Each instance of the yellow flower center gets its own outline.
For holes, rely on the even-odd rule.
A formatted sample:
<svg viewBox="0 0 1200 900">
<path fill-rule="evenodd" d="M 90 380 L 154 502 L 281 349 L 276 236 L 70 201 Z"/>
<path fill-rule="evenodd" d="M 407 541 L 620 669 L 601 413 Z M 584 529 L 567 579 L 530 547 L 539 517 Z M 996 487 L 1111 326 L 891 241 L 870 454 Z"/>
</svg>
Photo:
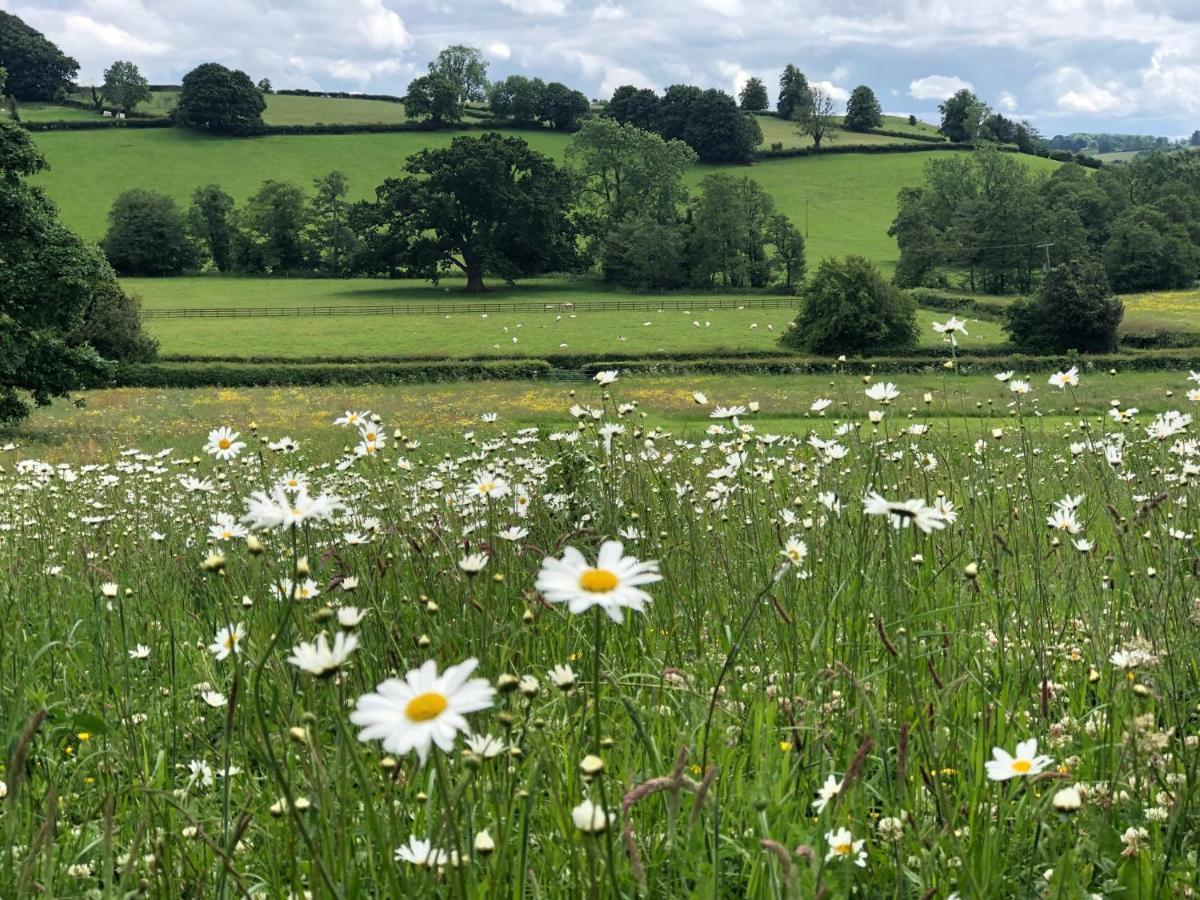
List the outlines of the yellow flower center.
<svg viewBox="0 0 1200 900">
<path fill-rule="evenodd" d="M 481 494 L 491 493 L 496 488 L 493 482 L 487 481 L 489 482 L 483 482 L 479 484 L 478 489 Z"/>
<path fill-rule="evenodd" d="M 618 578 L 614 573 L 605 569 L 591 568 L 582 573 L 579 580 L 579 585 L 583 590 L 594 593 L 603 593 L 611 591 L 618 586 Z"/>
<path fill-rule="evenodd" d="M 236 633 L 229 633 L 224 642 L 224 646 L 226 649 L 233 650 L 236 646 L 238 639 Z"/>
<path fill-rule="evenodd" d="M 223 450 L 228 450 L 231 446 L 231 441 L 227 438 L 222 437 L 218 442 L 218 447 Z"/>
<path fill-rule="evenodd" d="M 850 843 L 835 844 L 833 848 L 836 853 L 840 855 L 847 855 L 851 853 L 852 847 Z"/>
<path fill-rule="evenodd" d="M 1032 767 L 1032 763 L 1030 760 L 1015 760 L 1012 764 L 1012 769 L 1016 772 L 1022 774 L 1028 773 Z"/>
<path fill-rule="evenodd" d="M 411 720 L 421 722 L 428 721 L 435 718 L 443 712 L 448 706 L 447 698 L 442 694 L 434 692 L 428 692 L 417 696 L 408 702 L 405 709 L 406 716 Z"/>
</svg>

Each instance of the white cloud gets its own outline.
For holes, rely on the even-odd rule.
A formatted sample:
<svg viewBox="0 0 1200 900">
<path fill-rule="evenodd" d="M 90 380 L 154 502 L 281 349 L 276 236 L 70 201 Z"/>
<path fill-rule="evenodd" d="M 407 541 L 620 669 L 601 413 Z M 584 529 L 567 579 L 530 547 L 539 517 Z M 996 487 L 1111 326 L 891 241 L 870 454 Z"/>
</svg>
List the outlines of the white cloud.
<svg viewBox="0 0 1200 900">
<path fill-rule="evenodd" d="M 812 87 L 819 88 L 829 97 L 838 103 L 844 103 L 849 100 L 850 95 L 849 91 L 834 84 L 828 80 L 810 82 Z"/>
<path fill-rule="evenodd" d="M 62 18 L 60 27 L 55 29 L 54 36 L 62 45 L 69 47 L 83 45 L 95 50 L 102 49 L 111 55 L 118 55 L 123 59 L 141 56 L 160 56 L 168 54 L 174 49 L 170 43 L 139 37 L 113 24 L 100 22 L 86 15 L 72 13 Z"/>
<path fill-rule="evenodd" d="M 970 82 L 955 76 L 931 75 L 911 81 L 909 87 L 909 95 L 915 99 L 924 100 L 944 100 L 963 89 L 974 90 L 974 85 Z"/>
<path fill-rule="evenodd" d="M 499 0 L 502 4 L 525 15 L 536 16 L 564 16 L 568 10 L 566 0 Z"/>
<path fill-rule="evenodd" d="M 358 21 L 358 29 L 370 47 L 377 49 L 395 51 L 403 50 L 412 43 L 412 37 L 408 32 L 402 19 L 398 14 L 384 6 L 381 0 L 359 0 L 358 5 L 361 11 Z"/>
<path fill-rule="evenodd" d="M 609 4 L 605 2 L 594 8 L 590 17 L 596 21 L 615 21 L 627 18 L 629 14 L 627 9 L 622 6 Z"/>
<path fill-rule="evenodd" d="M 699 6 L 727 17 L 734 17 L 743 15 L 743 6 L 741 0 L 699 0 Z"/>
<path fill-rule="evenodd" d="M 1129 114 L 1137 108 L 1136 98 L 1132 91 L 1116 80 L 1109 80 L 1102 83 L 1095 81 L 1079 68 L 1063 66 L 1053 75 L 1058 91 L 1056 99 L 1058 111 L 1068 113 L 1094 115 L 1110 115 Z"/>
<path fill-rule="evenodd" d="M 1181 107 L 1193 116 L 1200 115 L 1200 45 L 1187 49 L 1180 47 L 1163 47 L 1153 54 L 1149 65 L 1142 73 L 1144 93 L 1147 102 L 1168 110 Z"/>
<path fill-rule="evenodd" d="M 656 87 L 655 83 L 645 74 L 641 70 L 619 66 L 609 66 L 604 69 L 604 74 L 599 87 L 599 96 L 605 98 L 610 97 L 617 87 L 628 84 L 638 87 Z"/>
<path fill-rule="evenodd" d="M 1002 91 L 999 96 L 997 104 L 1003 112 L 1014 113 L 1018 108 L 1018 97 L 1007 91 Z"/>
<path fill-rule="evenodd" d="M 490 57 L 500 60 L 508 60 L 512 54 L 512 49 L 508 44 L 501 42 L 494 42 L 487 45 L 486 52 Z"/>
</svg>

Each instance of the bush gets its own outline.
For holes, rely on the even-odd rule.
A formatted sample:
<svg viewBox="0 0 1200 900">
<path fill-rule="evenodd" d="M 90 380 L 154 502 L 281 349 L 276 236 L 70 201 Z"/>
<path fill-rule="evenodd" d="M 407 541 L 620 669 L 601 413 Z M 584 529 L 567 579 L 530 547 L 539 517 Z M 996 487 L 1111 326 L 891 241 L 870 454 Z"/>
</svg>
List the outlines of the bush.
<svg viewBox="0 0 1200 900">
<path fill-rule="evenodd" d="M 1118 345 L 1117 330 L 1125 312 L 1122 302 L 1112 294 L 1103 269 L 1094 261 L 1086 260 L 1056 266 L 1047 273 L 1038 291 L 1030 298 L 1016 301 L 1009 309 L 1005 326 L 1015 346 L 1023 352 L 1038 353 L 1059 353 L 1069 351 L 1105 353 L 1115 351 Z"/>
<path fill-rule="evenodd" d="M 171 197 L 151 191 L 135 189 L 123 193 L 117 197 L 109 213 L 110 227 L 101 242 L 101 247 L 113 268 L 120 274 L 157 276 L 176 275 L 196 267 L 202 257 L 190 237 L 183 212 Z"/>
<path fill-rule="evenodd" d="M 816 155 L 826 156 L 830 154 L 845 153 L 880 154 L 960 150 L 975 149 L 974 143 L 959 143 L 947 141 L 918 141 L 913 143 L 901 144 L 839 144 L 825 145 L 819 152 L 813 147 L 796 147 L 779 150 L 758 151 L 756 158 L 760 160 L 768 159 L 802 157 Z M 1002 146 L 999 149 L 1009 152 L 1016 152 L 1016 147 Z"/>
<path fill-rule="evenodd" d="M 856 354 L 883 351 L 897 351 L 915 347 L 918 339 L 915 302 L 885 279 L 866 257 L 851 255 L 842 260 L 823 259 L 814 277 L 804 289 L 802 310 L 791 328 L 780 340 L 784 345 L 816 353 L 839 354 Z"/>
<path fill-rule="evenodd" d="M 132 363 L 119 366 L 113 378 L 113 386 L 164 388 L 353 385 L 534 378 L 551 372 L 551 366 L 543 360 L 504 360 L 500 361 L 445 361 L 412 363 L 308 364 L 282 363 L 271 364 L 235 363 Z"/>
<path fill-rule="evenodd" d="M 613 226 L 606 238 L 602 254 L 602 272 L 606 282 L 637 290 L 668 290 L 681 287 L 686 283 L 687 275 L 684 264 L 685 236 L 682 227 L 675 223 L 660 223 L 648 218 L 627 218 Z"/>
<path fill-rule="evenodd" d="M 76 335 L 77 339 L 87 342 L 104 358 L 135 363 L 151 362 L 157 355 L 158 342 L 142 331 L 139 300 L 126 292 L 114 281 L 99 285 L 82 327 Z"/>
<path fill-rule="evenodd" d="M 266 106 L 262 92 L 243 71 L 229 69 L 217 63 L 206 63 L 197 67 L 184 76 L 180 96 L 174 112 L 174 121 L 182 126 L 208 130 L 214 133 L 242 136 L 260 133 L 263 127 L 262 114 Z"/>
<path fill-rule="evenodd" d="M 1142 205 L 1125 212 L 1113 223 L 1109 239 L 1103 249 L 1104 268 L 1113 288 L 1121 293 L 1181 288 L 1190 286 L 1200 268 L 1200 257 L 1184 225 L 1171 221 L 1162 211 Z"/>
</svg>

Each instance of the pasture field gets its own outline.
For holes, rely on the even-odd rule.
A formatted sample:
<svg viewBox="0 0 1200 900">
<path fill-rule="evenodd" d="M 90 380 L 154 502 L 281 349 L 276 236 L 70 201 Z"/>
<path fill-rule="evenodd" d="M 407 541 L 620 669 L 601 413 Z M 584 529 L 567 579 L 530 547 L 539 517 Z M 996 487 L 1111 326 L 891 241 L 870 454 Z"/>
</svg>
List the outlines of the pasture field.
<svg viewBox="0 0 1200 900">
<path fill-rule="evenodd" d="M 784 148 L 811 147 L 813 142 L 809 136 L 798 134 L 796 123 L 773 116 L 757 116 L 756 120 L 760 126 L 764 140 L 760 148 L 766 150 L 776 143 L 781 143 Z M 914 141 L 894 136 L 852 132 L 838 128 L 831 128 L 826 137 L 825 145 L 849 144 L 880 145 L 913 143 Z M 904 119 L 905 130 L 917 133 L 922 133 L 917 129 L 909 127 Z"/>
<path fill-rule="evenodd" d="M 97 114 L 91 111 L 74 107 L 43 103 L 31 103 L 18 103 L 18 115 L 21 121 L 35 122 L 52 121 L 79 121 L 97 118 Z M 2 106 L 0 110 L 0 118 L 7 120 L 12 116 L 7 106 Z"/>
<path fill-rule="evenodd" d="M 3 454 L 0 559 L 8 576 L 1 707 L 9 746 L 0 884 L 50 896 L 385 896 L 392 897 L 675 896 L 1169 897 L 1187 895 L 1197 876 L 1200 665 L 1198 454 L 1185 372 L 1112 378 L 1084 371 L 1078 386 L 1050 387 L 1042 370 L 1024 395 L 991 378 L 898 377 L 891 401 L 867 396 L 861 378 L 645 380 L 570 385 L 493 384 L 317 391 L 95 392 L 88 408 L 39 412 Z M 1142 410 L 1120 423 L 1102 414 L 1111 394 L 1137 399 Z M 985 393 L 997 396 L 993 418 L 959 416 Z M 363 430 L 333 424 L 348 409 L 360 414 Z M 833 401 L 822 418 L 802 412 L 821 397 Z M 62 444 L 36 446 L 39 429 Z"/>
<path fill-rule="evenodd" d="M 1126 310 L 1123 326 L 1125 330 L 1143 332 L 1173 331 L 1200 332 L 1200 289 L 1190 289 L 1125 295 L 1121 297 Z"/>
<path fill-rule="evenodd" d="M 423 147 L 444 146 L 457 134 L 478 135 L 478 131 L 457 132 L 279 136 L 243 139 L 198 135 L 177 129 L 148 130 L 114 129 L 110 131 L 36 133 L 35 140 L 52 167 L 34 179 L 60 207 L 64 222 L 87 239 L 100 239 L 107 226 L 107 214 L 117 194 L 134 187 L 161 191 L 186 206 L 195 187 L 217 182 L 241 203 L 269 178 L 289 179 L 309 189 L 313 179 L 337 168 L 349 174 L 351 199 L 368 198 L 385 177 L 401 174 L 405 158 Z M 902 187 L 921 183 L 928 153 L 872 155 L 846 154 L 768 161 L 748 166 L 694 166 L 687 178 L 694 187 L 706 175 L 718 171 L 755 178 L 770 192 L 779 208 L 807 233 L 810 266 L 824 257 L 861 253 L 889 272 L 898 258 L 897 247 L 886 232 L 895 215 L 897 194 Z M 513 131 L 541 152 L 561 160 L 570 136 L 549 132 Z M 1023 162 L 1037 171 L 1050 172 L 1060 164 L 1042 158 L 1021 156 Z"/>
<path fill-rule="evenodd" d="M 272 93 L 265 96 L 266 106 L 262 119 L 268 125 L 350 124 L 398 123 L 406 121 L 403 104 L 392 102 L 355 98 L 315 97 Z M 167 116 L 177 103 L 180 91 L 152 91 L 150 98 L 134 107 L 136 112 Z M 96 118 L 96 112 L 71 107 L 39 104 L 36 120 L 75 120 Z M 91 102 L 90 93 L 76 93 L 76 98 L 84 102 Z M 26 106 L 22 104 L 21 113 L 24 117 Z"/>
</svg>

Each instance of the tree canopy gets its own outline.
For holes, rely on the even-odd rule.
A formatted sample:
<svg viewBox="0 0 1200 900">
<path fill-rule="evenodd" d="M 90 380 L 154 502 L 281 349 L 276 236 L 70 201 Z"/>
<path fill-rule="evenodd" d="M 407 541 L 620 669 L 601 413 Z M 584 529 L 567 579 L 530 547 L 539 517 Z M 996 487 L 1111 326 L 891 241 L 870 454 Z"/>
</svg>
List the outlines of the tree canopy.
<svg viewBox="0 0 1200 900">
<path fill-rule="evenodd" d="M 860 85 L 853 90 L 847 104 L 844 125 L 849 131 L 865 132 L 882 125 L 882 107 L 872 89 L 866 85 Z"/>
<path fill-rule="evenodd" d="M 0 10 L 0 66 L 8 72 L 7 91 L 19 100 L 30 101 L 49 101 L 57 99 L 58 95 L 69 90 L 79 68 L 79 62 L 62 53 L 57 46 L 13 14 Z"/>
<path fill-rule="evenodd" d="M 131 62 L 118 60 L 104 71 L 104 80 L 101 92 L 111 105 L 124 112 L 131 111 L 137 104 L 149 99 L 151 95 L 148 80 L 142 76 L 137 66 Z"/>
<path fill-rule="evenodd" d="M 479 49 L 464 45 L 452 45 L 440 51 L 435 60 L 429 63 L 428 68 L 430 74 L 439 76 L 454 86 L 457 104 L 461 106 L 469 102 L 482 100 L 486 94 L 488 83 L 487 74 L 488 64 Z"/>
<path fill-rule="evenodd" d="M 1124 305 L 1113 295 L 1102 267 L 1092 259 L 1067 263 L 1051 268 L 1032 298 L 1019 300 L 1008 308 L 1005 325 L 1015 346 L 1023 352 L 1035 353 L 1094 352 L 1111 352 L 1117 349 L 1117 331 L 1124 314 Z"/>
<path fill-rule="evenodd" d="M 457 270 L 466 276 L 468 292 L 485 291 L 484 277 L 493 273 L 507 280 L 545 272 L 567 270 L 575 267 L 577 230 L 570 214 L 573 196 L 572 176 L 547 157 L 532 150 L 524 140 L 488 133 L 479 138 L 455 137 L 447 148 L 425 149 L 410 157 L 406 164 L 407 177 L 388 179 L 376 189 L 376 200 L 357 204 L 350 215 L 364 246 L 361 255 L 366 269 L 394 276 L 424 277 L 436 281 L 445 273 Z"/>
<path fill-rule="evenodd" d="M 716 89 L 703 89 L 690 85 L 671 85 L 660 99 L 653 91 L 626 86 L 618 87 L 605 113 L 618 121 L 656 132 L 668 140 L 681 140 L 693 148 L 702 162 L 743 162 L 752 159 L 756 147 L 762 143 L 762 132 L 754 117 L 743 112 L 731 96 Z"/>
<path fill-rule="evenodd" d="M 0 421 L 11 422 L 25 417 L 34 405 L 43 405 L 72 391 L 103 383 L 114 359 L 144 359 L 154 356 L 154 343 L 141 332 L 134 301 L 122 291 L 111 268 L 94 246 L 87 244 L 58 221 L 55 208 L 38 188 L 32 187 L 24 180 L 46 166 L 25 129 L 0 121 Z M 104 347 L 108 360 L 97 350 Z"/>
<path fill-rule="evenodd" d="M 942 119 L 939 131 L 951 141 L 958 142 L 972 141 L 976 138 L 983 120 L 987 114 L 988 108 L 972 91 L 963 88 L 939 105 Z"/>
<path fill-rule="evenodd" d="M 174 114 L 175 121 L 183 126 L 208 130 L 215 133 L 234 135 L 248 135 L 258 133 L 263 128 L 262 113 L 267 106 L 262 92 L 244 71 L 230 69 L 217 63 L 205 63 L 188 72 L 182 80 L 182 89 Z"/>
<path fill-rule="evenodd" d="M 809 86 L 806 76 L 795 65 L 787 64 L 781 74 L 779 90 L 777 98 L 777 114 L 784 119 L 795 119 L 809 106 Z"/>
<path fill-rule="evenodd" d="M 428 74 L 419 76 L 410 82 L 404 99 L 406 115 L 413 118 L 426 118 L 435 125 L 450 121 L 459 121 L 462 117 L 462 104 L 460 98 L 460 87 L 448 77 L 440 72 L 432 71 Z"/>
<path fill-rule="evenodd" d="M 750 77 L 739 94 L 739 105 L 741 109 L 750 112 L 759 112 L 767 110 L 769 106 L 769 99 L 765 85 L 759 77 Z"/>
<path fill-rule="evenodd" d="M 172 198 L 167 195 L 143 189 L 133 189 L 118 195 L 109 213 L 109 228 L 101 242 L 101 247 L 113 268 L 122 275 L 166 276 L 177 275 L 194 268 L 199 264 L 201 255 L 188 230 L 185 215 Z"/>
</svg>

